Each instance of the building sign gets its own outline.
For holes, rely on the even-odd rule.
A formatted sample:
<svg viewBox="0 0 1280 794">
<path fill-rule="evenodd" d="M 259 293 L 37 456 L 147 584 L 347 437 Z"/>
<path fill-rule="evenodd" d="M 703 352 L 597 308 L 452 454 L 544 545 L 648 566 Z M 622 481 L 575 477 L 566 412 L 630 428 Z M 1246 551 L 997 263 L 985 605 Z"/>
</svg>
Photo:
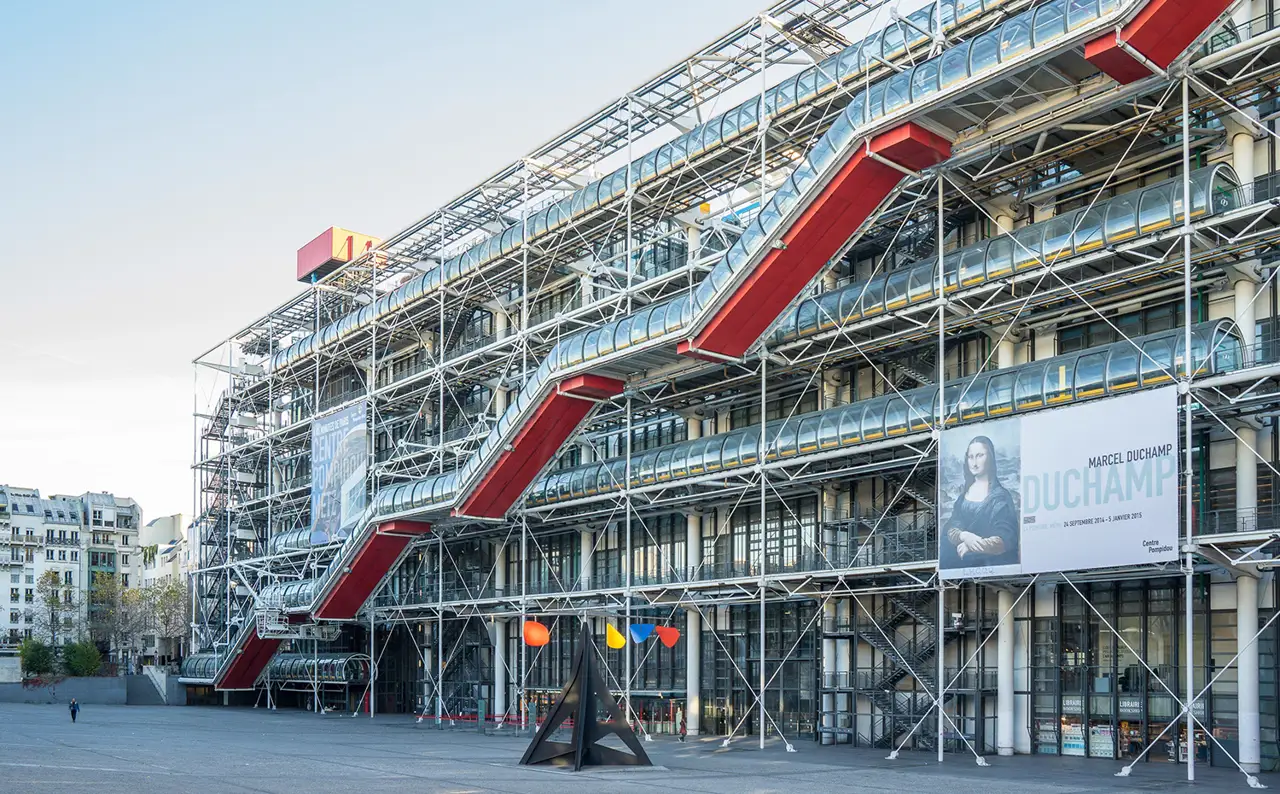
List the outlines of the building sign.
<svg viewBox="0 0 1280 794">
<path fill-rule="evenodd" d="M 1074 406 L 949 429 L 942 434 L 939 504 L 939 566 L 943 578 L 970 578 L 1091 569 L 1177 560 L 1179 544 L 1176 388 L 1168 387 Z"/>
<path fill-rule="evenodd" d="M 343 539 L 348 535 L 366 506 L 366 478 L 368 463 L 367 404 L 362 402 L 335 413 L 316 419 L 312 424 L 311 454 L 312 464 L 311 497 L 311 544 L 316 545 Z"/>
</svg>

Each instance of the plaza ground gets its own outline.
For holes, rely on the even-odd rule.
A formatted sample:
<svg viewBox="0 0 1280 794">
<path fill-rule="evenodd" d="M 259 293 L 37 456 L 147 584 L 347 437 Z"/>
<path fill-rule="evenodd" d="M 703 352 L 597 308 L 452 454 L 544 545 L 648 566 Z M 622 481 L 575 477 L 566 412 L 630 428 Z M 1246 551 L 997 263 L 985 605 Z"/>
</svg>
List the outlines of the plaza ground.
<svg viewBox="0 0 1280 794">
<path fill-rule="evenodd" d="M 1243 777 L 1221 769 L 1201 769 L 1194 788 L 1185 783 L 1181 766 L 1142 764 L 1130 778 L 1114 778 L 1118 763 L 1095 760 L 1039 757 L 990 758 L 991 767 L 979 768 L 970 757 L 949 756 L 942 766 L 922 754 L 908 754 L 890 763 L 883 752 L 797 743 L 792 754 L 775 742 L 760 752 L 755 738 L 744 739 L 725 750 L 716 739 L 682 744 L 663 737 L 645 745 L 659 769 L 573 773 L 516 766 L 527 740 L 512 736 L 483 736 L 469 730 L 438 730 L 399 715 L 374 718 L 246 709 L 86 706 L 73 726 L 63 705 L 0 705 L 0 790 L 7 794 L 91 790 L 98 794 L 153 792 L 286 792 L 364 794 L 374 792 L 685 792 L 752 794 L 759 792 L 891 791 L 1001 794 L 1016 792 L 1154 791 L 1181 788 L 1198 791 L 1233 791 L 1246 789 Z M 1264 774 L 1263 782 L 1274 787 L 1280 780 Z"/>
</svg>

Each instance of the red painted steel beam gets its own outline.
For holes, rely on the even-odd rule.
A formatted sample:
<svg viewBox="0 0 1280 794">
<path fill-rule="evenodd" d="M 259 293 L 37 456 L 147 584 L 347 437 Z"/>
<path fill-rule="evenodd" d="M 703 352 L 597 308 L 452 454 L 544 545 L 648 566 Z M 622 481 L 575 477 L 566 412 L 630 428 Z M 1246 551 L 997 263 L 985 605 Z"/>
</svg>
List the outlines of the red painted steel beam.
<svg viewBox="0 0 1280 794">
<path fill-rule="evenodd" d="M 1231 0 L 1151 0 L 1118 34 L 1111 32 L 1085 45 L 1085 59 L 1120 83 L 1127 84 L 1149 76 L 1155 72 L 1142 59 L 1162 70 L 1166 68 L 1182 53 L 1231 5 Z M 1135 57 L 1125 45 L 1140 54 L 1141 58 Z"/>
<path fill-rule="evenodd" d="M 238 649 L 235 657 L 220 680 L 215 682 L 215 689 L 224 690 L 251 689 L 281 643 L 280 639 L 263 639 L 258 636 L 255 629 L 251 629 L 247 635 L 242 647 Z"/>
<path fill-rule="evenodd" d="M 740 358 L 899 183 L 905 174 L 883 159 L 914 172 L 936 164 L 950 156 L 949 141 L 915 124 L 910 122 L 873 138 L 847 162 L 781 238 L 784 247 L 771 250 L 695 338 L 678 343 L 679 354 L 709 359 Z"/>
<path fill-rule="evenodd" d="M 315 619 L 340 620 L 352 620 L 366 603 L 376 587 L 414 537 L 429 533 L 432 525 L 421 521 L 394 520 L 380 524 L 366 539 L 362 547 L 340 575 L 331 591 L 314 612 Z"/>
<path fill-rule="evenodd" d="M 590 374 L 566 379 L 541 403 L 507 450 L 503 451 L 497 460 L 464 503 L 455 512 L 459 515 L 486 518 L 500 518 L 506 513 L 536 476 L 554 456 L 595 406 L 593 401 L 615 396 L 623 391 L 625 384 L 618 380 Z"/>
</svg>

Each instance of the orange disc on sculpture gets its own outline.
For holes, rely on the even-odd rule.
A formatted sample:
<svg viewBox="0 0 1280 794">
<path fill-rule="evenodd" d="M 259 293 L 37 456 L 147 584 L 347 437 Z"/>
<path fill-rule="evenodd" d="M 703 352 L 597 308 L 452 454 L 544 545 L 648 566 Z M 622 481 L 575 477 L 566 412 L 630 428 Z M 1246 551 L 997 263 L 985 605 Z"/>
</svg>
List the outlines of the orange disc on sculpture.
<svg viewBox="0 0 1280 794">
<path fill-rule="evenodd" d="M 681 635 L 678 628 L 666 626 L 656 626 L 655 631 L 665 647 L 672 648 L 677 643 Z"/>
<path fill-rule="evenodd" d="M 534 647 L 541 647 L 547 645 L 550 638 L 548 626 L 536 621 L 526 621 L 523 626 L 523 637 L 527 645 Z"/>
</svg>

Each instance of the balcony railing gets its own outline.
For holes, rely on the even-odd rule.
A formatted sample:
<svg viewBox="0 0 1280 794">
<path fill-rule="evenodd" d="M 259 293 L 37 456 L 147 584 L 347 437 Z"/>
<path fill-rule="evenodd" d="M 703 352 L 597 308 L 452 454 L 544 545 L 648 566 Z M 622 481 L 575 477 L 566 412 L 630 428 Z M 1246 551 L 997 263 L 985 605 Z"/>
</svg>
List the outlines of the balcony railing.
<svg viewBox="0 0 1280 794">
<path fill-rule="evenodd" d="M 1280 509 L 1273 507 L 1208 511 L 1200 515 L 1196 523 L 1199 535 L 1215 535 L 1280 530 Z"/>
</svg>

